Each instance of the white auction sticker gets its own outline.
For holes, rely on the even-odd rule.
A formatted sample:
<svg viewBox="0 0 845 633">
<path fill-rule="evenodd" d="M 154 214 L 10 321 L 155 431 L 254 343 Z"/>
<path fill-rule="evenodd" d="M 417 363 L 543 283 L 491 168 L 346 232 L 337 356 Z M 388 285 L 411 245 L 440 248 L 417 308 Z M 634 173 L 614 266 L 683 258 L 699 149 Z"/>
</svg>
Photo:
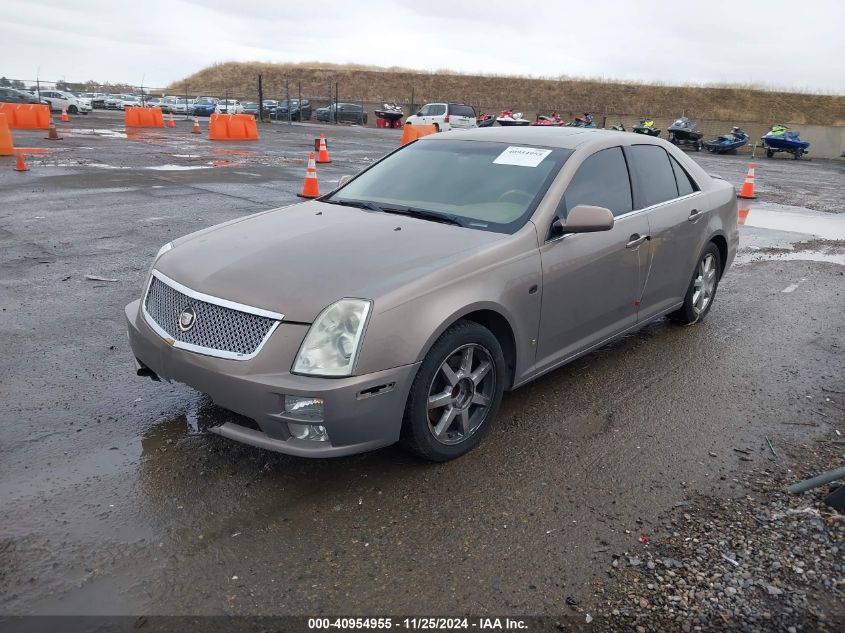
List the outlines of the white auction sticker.
<svg viewBox="0 0 845 633">
<path fill-rule="evenodd" d="M 541 161 L 553 151 L 549 149 L 543 149 L 528 147 L 510 146 L 505 150 L 494 160 L 494 164 L 523 166 L 528 167 L 535 167 L 539 165 Z"/>
</svg>

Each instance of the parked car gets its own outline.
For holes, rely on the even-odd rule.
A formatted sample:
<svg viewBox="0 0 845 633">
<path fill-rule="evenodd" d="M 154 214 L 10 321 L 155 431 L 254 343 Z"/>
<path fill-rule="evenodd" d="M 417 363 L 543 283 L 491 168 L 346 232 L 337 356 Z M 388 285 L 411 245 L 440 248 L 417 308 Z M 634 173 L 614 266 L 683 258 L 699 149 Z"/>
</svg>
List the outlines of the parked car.
<svg viewBox="0 0 845 633">
<path fill-rule="evenodd" d="M 396 150 L 319 199 L 226 222 L 168 243 L 156 255 L 141 299 L 125 307 L 130 341 L 139 374 L 187 383 L 251 421 L 231 419 L 209 430 L 225 437 L 270 450 L 308 457 L 340 456 L 370 450 L 397 442 L 426 459 L 445 462 L 477 446 L 495 417 L 503 394 L 664 316 L 687 325 L 702 320 L 712 307 L 720 279 L 733 261 L 738 243 L 736 194 L 732 184 L 711 176 L 679 149 L 662 139 L 612 131 L 549 127 L 475 129 L 427 136 Z M 514 434 L 513 443 L 536 443 L 536 434 Z M 692 340 L 690 354 L 701 345 Z"/>
<path fill-rule="evenodd" d="M 117 110 L 122 108 L 123 99 L 123 95 L 117 94 L 108 94 L 104 101 L 106 109 L 110 109 Z"/>
<path fill-rule="evenodd" d="M 303 99 L 301 102 L 297 99 L 279 101 L 275 113 L 275 119 L 285 121 L 290 115 L 290 120 L 297 121 L 306 121 L 311 119 L 312 113 L 312 109 L 309 101 Z"/>
<path fill-rule="evenodd" d="M 214 113 L 217 104 L 219 100 L 217 98 L 209 97 L 198 97 L 191 106 L 191 114 L 195 116 L 209 116 Z"/>
<path fill-rule="evenodd" d="M 187 114 L 190 110 L 194 100 L 183 98 L 179 98 L 176 102 L 172 107 L 173 114 Z"/>
<path fill-rule="evenodd" d="M 68 114 L 88 114 L 91 109 L 91 104 L 82 102 L 69 92 L 57 90 L 41 90 L 40 93 L 42 100 L 47 102 L 50 106 L 51 110 L 56 111 L 66 110 Z"/>
<path fill-rule="evenodd" d="M 215 113 L 220 114 L 243 114 L 243 106 L 239 100 L 230 99 L 228 100 L 219 100 L 215 108 Z"/>
<path fill-rule="evenodd" d="M 314 117 L 318 121 L 345 123 L 353 123 L 365 125 L 368 118 L 367 114 L 360 105 L 348 103 L 340 103 L 336 104 L 331 104 L 330 106 L 317 109 L 314 113 Z"/>
<path fill-rule="evenodd" d="M 259 107 L 257 102 L 242 102 L 243 109 L 243 113 L 252 115 L 256 117 L 258 116 Z"/>
<path fill-rule="evenodd" d="M 0 87 L 0 102 L 28 104 L 47 104 L 46 100 L 40 100 L 35 96 L 30 93 L 12 88 L 4 87 Z"/>
<path fill-rule="evenodd" d="M 274 119 L 275 112 L 278 102 L 277 100 L 265 99 L 263 102 L 264 115 Z"/>
<path fill-rule="evenodd" d="M 422 124 L 434 124 L 438 131 L 447 131 L 454 128 L 459 129 L 473 128 L 477 126 L 477 119 L 475 109 L 465 104 L 455 103 L 431 103 L 425 105 L 414 115 L 407 117 L 405 124 L 417 125 Z"/>
<path fill-rule="evenodd" d="M 152 108 L 157 107 L 161 108 L 163 99 L 159 97 L 150 97 L 145 100 L 144 105 L 147 107 Z"/>
<path fill-rule="evenodd" d="M 105 95 L 99 93 L 88 92 L 76 93 L 76 96 L 81 100 L 85 100 L 91 105 L 92 109 L 103 109 L 105 106 Z"/>
<path fill-rule="evenodd" d="M 175 96 L 166 96 L 161 99 L 160 106 L 164 113 L 176 113 L 175 107 L 178 102 L 179 97 Z"/>
<path fill-rule="evenodd" d="M 144 104 L 139 96 L 129 94 L 121 95 L 121 100 L 118 104 L 118 109 L 123 110 L 127 107 L 143 107 Z"/>
</svg>

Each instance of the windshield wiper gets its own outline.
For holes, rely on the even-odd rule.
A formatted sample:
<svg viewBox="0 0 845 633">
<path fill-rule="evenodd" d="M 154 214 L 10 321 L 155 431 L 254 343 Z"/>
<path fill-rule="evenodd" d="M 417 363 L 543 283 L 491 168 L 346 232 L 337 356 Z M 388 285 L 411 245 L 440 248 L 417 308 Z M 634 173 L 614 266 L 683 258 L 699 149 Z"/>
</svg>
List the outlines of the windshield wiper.
<svg viewBox="0 0 845 633">
<path fill-rule="evenodd" d="M 322 201 L 325 203 L 364 209 L 380 212 L 384 212 L 385 210 L 374 202 L 357 200 L 337 199 L 331 199 Z"/>
<path fill-rule="evenodd" d="M 404 207 L 400 208 L 390 207 L 383 207 L 381 210 L 386 213 L 405 215 L 421 219 L 460 226 L 464 226 L 462 222 L 455 216 L 447 213 L 412 207 Z"/>
</svg>

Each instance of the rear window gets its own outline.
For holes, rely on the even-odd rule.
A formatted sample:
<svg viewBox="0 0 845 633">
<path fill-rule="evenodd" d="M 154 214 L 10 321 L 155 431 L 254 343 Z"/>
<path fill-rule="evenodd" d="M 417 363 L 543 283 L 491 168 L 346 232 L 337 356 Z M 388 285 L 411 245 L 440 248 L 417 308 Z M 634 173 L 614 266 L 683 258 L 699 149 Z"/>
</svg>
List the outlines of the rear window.
<svg viewBox="0 0 845 633">
<path fill-rule="evenodd" d="M 664 149 L 656 145 L 631 145 L 632 171 L 636 174 L 638 187 L 642 198 L 638 207 L 643 208 L 664 202 L 678 197 L 678 187 L 673 169 L 668 155 Z"/>
<path fill-rule="evenodd" d="M 699 188 L 686 171 L 677 161 L 674 157 L 670 156 L 670 160 L 674 171 L 678 189 L 679 196 L 685 196 L 699 190 Z"/>
<path fill-rule="evenodd" d="M 469 106 L 461 104 L 450 104 L 449 107 L 450 115 L 457 116 L 475 118 L 476 114 L 473 108 Z"/>
</svg>

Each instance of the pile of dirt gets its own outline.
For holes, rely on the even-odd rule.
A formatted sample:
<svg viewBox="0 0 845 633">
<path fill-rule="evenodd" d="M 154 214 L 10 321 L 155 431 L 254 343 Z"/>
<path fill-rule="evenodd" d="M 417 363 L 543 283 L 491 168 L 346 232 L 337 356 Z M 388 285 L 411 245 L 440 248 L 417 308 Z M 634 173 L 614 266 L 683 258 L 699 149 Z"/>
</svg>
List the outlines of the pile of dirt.
<svg viewBox="0 0 845 633">
<path fill-rule="evenodd" d="M 253 100 L 257 92 L 257 76 L 262 75 L 265 86 L 278 88 L 287 84 L 292 93 L 314 98 L 332 94 L 336 84 L 341 100 L 374 102 L 387 101 L 422 103 L 441 100 L 466 102 L 483 109 L 517 106 L 527 112 L 558 111 L 631 114 L 639 113 L 656 117 L 675 117 L 681 111 L 694 118 L 728 121 L 782 122 L 796 124 L 845 125 L 845 97 L 841 96 L 770 91 L 756 86 L 675 86 L 590 79 L 467 75 L 443 71 L 423 72 L 399 68 L 382 68 L 356 65 L 306 64 L 279 64 L 252 62 L 226 62 L 212 65 L 170 85 L 167 90 L 177 93 L 250 96 Z"/>
</svg>

